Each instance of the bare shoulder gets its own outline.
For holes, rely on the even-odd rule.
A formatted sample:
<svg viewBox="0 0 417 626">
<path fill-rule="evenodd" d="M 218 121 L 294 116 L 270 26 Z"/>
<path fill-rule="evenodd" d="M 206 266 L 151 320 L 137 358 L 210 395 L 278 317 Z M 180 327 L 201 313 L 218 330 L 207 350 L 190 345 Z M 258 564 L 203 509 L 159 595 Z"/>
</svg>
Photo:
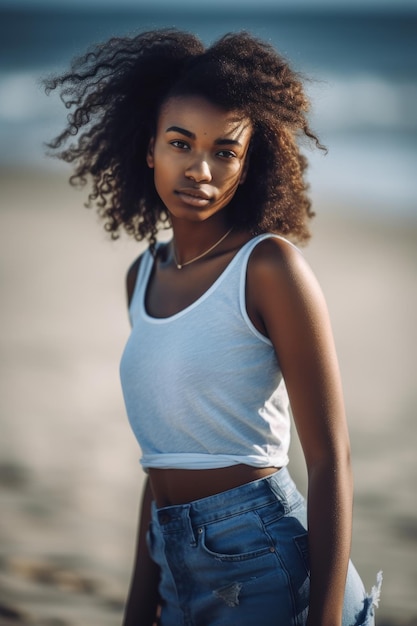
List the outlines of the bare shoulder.
<svg viewBox="0 0 417 626">
<path fill-rule="evenodd" d="M 254 249 L 249 260 L 248 267 L 248 279 L 254 282 L 270 284 L 271 280 L 276 284 L 295 283 L 314 280 L 314 275 L 302 252 L 293 244 L 284 238 L 273 237 L 269 237 L 260 242 Z"/>
<path fill-rule="evenodd" d="M 247 298 L 255 311 L 263 317 L 269 311 L 275 315 L 280 311 L 288 316 L 294 314 L 297 310 L 307 312 L 311 307 L 321 309 L 324 305 L 323 294 L 316 278 L 311 268 L 301 251 L 287 240 L 280 238 L 272 237 L 263 240 L 254 249 L 249 260 L 247 274 Z"/>
</svg>

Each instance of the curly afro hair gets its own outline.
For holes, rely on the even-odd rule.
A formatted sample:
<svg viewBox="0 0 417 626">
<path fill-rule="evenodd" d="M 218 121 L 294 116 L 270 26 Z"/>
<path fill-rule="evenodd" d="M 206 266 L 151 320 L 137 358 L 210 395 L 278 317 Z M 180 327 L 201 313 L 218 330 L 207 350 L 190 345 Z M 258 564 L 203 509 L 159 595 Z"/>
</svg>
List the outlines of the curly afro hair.
<svg viewBox="0 0 417 626">
<path fill-rule="evenodd" d="M 256 235 L 268 231 L 281 233 L 300 243 L 309 239 L 308 221 L 313 215 L 304 177 L 307 161 L 300 151 L 298 143 L 303 136 L 323 148 L 309 127 L 307 119 L 309 104 L 299 77 L 273 47 L 245 32 L 227 34 L 206 49 L 198 38 L 191 34 L 171 29 L 164 29 L 141 33 L 133 37 L 114 38 L 93 48 L 73 62 L 69 72 L 44 80 L 47 93 L 59 87 L 63 103 L 70 111 L 67 126 L 48 146 L 52 154 L 75 166 L 70 184 L 83 185 L 91 178 L 92 187 L 87 206 L 94 204 L 105 221 L 105 229 L 116 239 L 122 227 L 139 241 L 147 238 L 153 249 L 159 227 L 169 225 L 169 215 L 154 187 L 153 172 L 146 164 L 146 154 L 150 139 L 154 135 L 160 106 L 171 96 L 199 95 L 225 110 L 238 110 L 252 121 L 253 131 L 250 148 L 250 163 L 245 182 L 240 186 L 228 207 L 231 223 Z"/>
</svg>

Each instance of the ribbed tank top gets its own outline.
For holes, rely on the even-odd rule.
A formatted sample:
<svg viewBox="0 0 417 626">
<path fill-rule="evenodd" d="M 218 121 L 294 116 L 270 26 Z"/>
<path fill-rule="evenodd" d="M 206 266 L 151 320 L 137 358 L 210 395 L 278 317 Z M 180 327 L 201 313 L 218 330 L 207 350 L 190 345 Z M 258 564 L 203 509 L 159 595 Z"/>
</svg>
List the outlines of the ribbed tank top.
<svg viewBox="0 0 417 626">
<path fill-rule="evenodd" d="M 246 268 L 251 252 L 261 240 L 278 235 L 265 234 L 254 238 L 244 245 L 209 289 L 191 305 L 168 318 L 155 318 L 148 315 L 145 305 L 145 295 L 154 260 L 149 250 L 142 257 L 129 311 L 132 329 L 121 359 L 120 374 L 127 415 L 142 452 L 142 467 L 197 469 L 219 468 L 241 463 L 256 467 L 283 466 L 287 464 L 290 439 L 289 402 L 282 374 L 271 342 L 256 329 L 247 314 L 245 300 Z"/>
</svg>

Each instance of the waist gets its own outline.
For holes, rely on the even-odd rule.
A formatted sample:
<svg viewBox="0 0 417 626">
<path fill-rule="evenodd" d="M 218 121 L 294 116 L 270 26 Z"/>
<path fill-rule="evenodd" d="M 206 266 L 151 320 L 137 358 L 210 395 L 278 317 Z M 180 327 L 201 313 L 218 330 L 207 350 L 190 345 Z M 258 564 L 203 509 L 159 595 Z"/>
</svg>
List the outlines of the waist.
<svg viewBox="0 0 417 626">
<path fill-rule="evenodd" d="M 163 533 L 167 533 L 172 537 L 172 532 L 185 528 L 189 528 L 190 523 L 194 528 L 248 512 L 256 509 L 260 515 L 263 510 L 267 516 L 273 515 L 275 520 L 279 514 L 280 507 L 282 515 L 289 515 L 301 506 L 305 507 L 305 501 L 299 492 L 286 467 L 268 476 L 211 496 L 180 505 L 174 505 L 158 508 L 154 501 L 152 507 L 152 517 Z M 276 505 L 272 512 L 268 506 L 272 504 Z"/>
<path fill-rule="evenodd" d="M 149 468 L 148 472 L 155 503 L 158 508 L 186 504 L 225 492 L 269 476 L 276 473 L 281 468 L 275 467 L 254 467 L 240 464 L 221 468 L 192 470 L 194 469 L 171 469 Z"/>
</svg>

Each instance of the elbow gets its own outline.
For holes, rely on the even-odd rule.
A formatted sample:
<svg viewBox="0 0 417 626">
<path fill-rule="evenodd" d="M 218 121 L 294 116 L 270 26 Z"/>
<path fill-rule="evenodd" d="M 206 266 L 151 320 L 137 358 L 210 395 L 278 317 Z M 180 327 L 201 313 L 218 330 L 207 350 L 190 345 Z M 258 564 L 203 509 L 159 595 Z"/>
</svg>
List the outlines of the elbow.
<svg viewBox="0 0 417 626">
<path fill-rule="evenodd" d="M 323 475 L 323 473 L 341 477 L 348 481 L 352 481 L 352 473 L 351 450 L 349 441 L 347 441 L 335 446 L 330 446 L 319 454 L 313 454 L 311 458 L 306 459 L 309 478 L 317 474 Z"/>
</svg>

